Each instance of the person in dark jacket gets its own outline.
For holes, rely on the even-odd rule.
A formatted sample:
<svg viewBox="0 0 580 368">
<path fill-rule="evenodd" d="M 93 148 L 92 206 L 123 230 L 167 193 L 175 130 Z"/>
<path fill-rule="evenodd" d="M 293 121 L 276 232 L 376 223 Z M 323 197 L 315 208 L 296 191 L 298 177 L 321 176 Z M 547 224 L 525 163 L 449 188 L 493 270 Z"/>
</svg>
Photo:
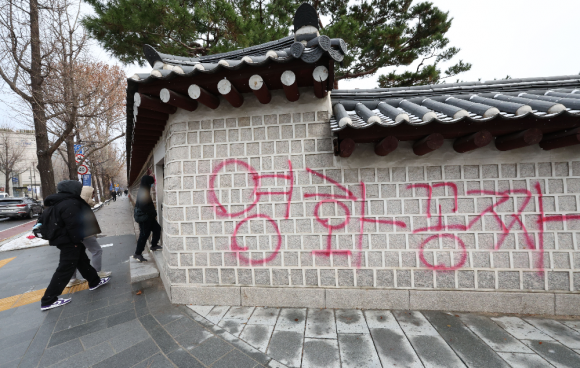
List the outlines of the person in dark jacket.
<svg viewBox="0 0 580 368">
<path fill-rule="evenodd" d="M 94 290 L 110 281 L 110 277 L 100 278 L 96 270 L 91 266 L 90 261 L 86 254 L 86 250 L 82 240 L 89 234 L 93 234 L 100 231 L 96 218 L 89 205 L 80 197 L 82 185 L 79 181 L 67 180 L 58 183 L 57 188 L 58 193 L 45 198 L 44 205 L 48 207 L 53 207 L 51 211 L 56 211 L 58 223 L 53 224 L 43 217 L 39 220 L 46 227 L 56 226 L 55 236 L 49 241 L 49 245 L 56 246 L 60 251 L 60 257 L 59 264 L 41 300 L 41 311 L 49 310 L 69 303 L 71 299 L 59 298 L 77 268 L 84 278 L 88 281 L 90 290 Z"/>
<path fill-rule="evenodd" d="M 153 233 L 150 250 L 154 251 L 162 249 L 158 244 L 161 234 L 161 227 L 156 219 L 157 213 L 151 197 L 150 189 L 154 183 L 154 178 L 151 176 L 145 175 L 141 181 L 140 187 L 138 191 L 134 215 L 135 221 L 139 224 L 140 234 L 137 243 L 136 251 L 133 257 L 141 262 L 148 261 L 142 255 L 148 238 Z"/>
<path fill-rule="evenodd" d="M 111 190 L 111 194 L 113 201 L 116 201 L 117 193 L 117 192 L 113 190 L 112 192 Z"/>
</svg>

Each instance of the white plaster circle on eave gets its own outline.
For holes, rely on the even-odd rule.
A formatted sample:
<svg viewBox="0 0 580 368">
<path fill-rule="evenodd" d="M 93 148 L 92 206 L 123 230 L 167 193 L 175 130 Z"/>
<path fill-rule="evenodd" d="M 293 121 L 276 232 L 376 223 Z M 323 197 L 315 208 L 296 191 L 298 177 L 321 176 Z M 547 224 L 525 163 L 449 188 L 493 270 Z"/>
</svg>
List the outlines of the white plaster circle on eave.
<svg viewBox="0 0 580 368">
<path fill-rule="evenodd" d="M 328 79 L 329 75 L 328 69 L 324 66 L 319 66 L 314 69 L 313 73 L 313 77 L 315 81 L 322 82 L 326 81 Z"/>
<path fill-rule="evenodd" d="M 169 102 L 170 98 L 170 94 L 168 89 L 164 88 L 160 90 L 160 100 L 165 103 Z"/>
<path fill-rule="evenodd" d="M 562 111 L 566 111 L 566 107 L 562 104 L 557 103 L 550 107 L 547 112 L 549 114 L 556 114 Z"/>
<path fill-rule="evenodd" d="M 231 82 L 226 79 L 223 79 L 218 82 L 218 90 L 222 95 L 226 95 L 230 93 L 232 89 L 232 87 Z"/>
<path fill-rule="evenodd" d="M 305 26 L 303 26 L 298 30 L 297 30 L 295 34 L 296 36 L 304 34 L 316 34 L 317 37 L 320 36 L 319 30 L 316 27 L 309 25 Z"/>
<path fill-rule="evenodd" d="M 286 86 L 290 86 L 296 83 L 296 78 L 295 73 L 289 70 L 287 70 L 281 74 L 281 82 Z"/>
<path fill-rule="evenodd" d="M 518 116 L 523 115 L 528 113 L 532 113 L 533 108 L 532 110 L 531 106 L 527 105 L 522 105 L 524 106 L 519 107 L 516 112 L 516 116 Z"/>
<path fill-rule="evenodd" d="M 201 90 L 199 86 L 195 84 L 193 84 L 188 87 L 188 95 L 193 99 L 194 99 L 198 100 L 201 94 Z"/>
<path fill-rule="evenodd" d="M 410 120 L 409 115 L 405 113 L 402 113 L 398 115 L 394 118 L 395 123 L 399 124 L 399 123 L 403 122 L 403 121 L 408 123 Z"/>
<path fill-rule="evenodd" d="M 249 85 L 252 90 L 260 90 L 262 87 L 264 83 L 263 79 L 261 76 L 256 74 L 256 75 L 251 76 L 249 80 Z"/>
<path fill-rule="evenodd" d="M 482 117 L 484 118 L 488 118 L 493 117 L 499 114 L 500 114 L 500 110 L 494 107 L 491 107 L 484 113 Z"/>
</svg>

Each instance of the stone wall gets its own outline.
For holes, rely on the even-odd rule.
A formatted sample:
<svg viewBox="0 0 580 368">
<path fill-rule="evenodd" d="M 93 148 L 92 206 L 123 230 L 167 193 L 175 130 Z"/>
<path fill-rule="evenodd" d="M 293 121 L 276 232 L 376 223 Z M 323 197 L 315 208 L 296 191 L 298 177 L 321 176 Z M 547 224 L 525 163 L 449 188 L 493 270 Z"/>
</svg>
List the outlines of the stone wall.
<svg viewBox="0 0 580 368">
<path fill-rule="evenodd" d="M 328 121 L 330 106 L 328 99 L 319 100 L 304 90 L 299 102 L 292 104 L 276 93 L 268 106 L 248 99 L 242 108 L 234 109 L 225 102 L 215 112 L 202 107 L 192 114 L 181 110 L 170 119 L 164 139 L 167 147 L 165 159 L 163 241 L 174 302 L 206 304 L 304 305 L 327 306 L 335 299 L 335 306 L 356 306 L 364 300 L 371 304 L 374 297 L 360 295 L 360 289 L 382 291 L 383 307 L 409 307 L 414 295 L 417 303 L 429 300 L 426 293 L 420 298 L 408 290 L 448 290 L 465 292 L 486 291 L 496 296 L 507 290 L 512 296 L 530 292 L 552 295 L 580 291 L 580 254 L 577 249 L 580 236 L 580 161 L 576 148 L 546 152 L 536 146 L 503 153 L 491 146 L 462 155 L 454 152 L 449 141 L 439 150 L 422 157 L 413 156 L 410 142 L 402 142 L 396 151 L 385 158 L 374 155 L 372 144 L 360 145 L 348 160 L 335 156 Z M 345 288 L 356 294 L 335 294 Z M 516 309 L 523 300 L 515 298 L 513 304 Z M 351 304 L 345 304 L 344 299 L 354 298 Z M 399 298 L 403 304 L 392 305 Z M 442 293 L 433 298 L 445 298 Z"/>
</svg>

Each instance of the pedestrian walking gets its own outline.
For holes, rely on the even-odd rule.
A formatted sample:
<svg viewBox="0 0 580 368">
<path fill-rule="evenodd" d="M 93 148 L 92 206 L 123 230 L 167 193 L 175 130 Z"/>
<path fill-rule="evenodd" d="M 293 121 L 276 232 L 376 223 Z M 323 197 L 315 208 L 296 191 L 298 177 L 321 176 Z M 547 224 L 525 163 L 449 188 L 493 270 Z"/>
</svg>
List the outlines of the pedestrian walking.
<svg viewBox="0 0 580 368">
<path fill-rule="evenodd" d="M 59 264 L 41 300 L 41 310 L 43 311 L 62 306 L 71 302 L 70 298 L 59 298 L 77 268 L 81 275 L 88 281 L 90 290 L 94 290 L 109 282 L 110 277 L 100 278 L 96 270 L 91 266 L 83 241 L 90 229 L 97 222 L 95 216 L 90 207 L 80 196 L 82 189 L 82 183 L 72 180 L 58 182 L 57 189 L 58 193 L 48 196 L 44 201 L 45 206 L 50 207 L 38 222 L 43 224 L 43 230 L 48 234 L 53 234 L 49 240 L 49 244 L 57 247 L 60 251 L 60 257 Z"/>
<path fill-rule="evenodd" d="M 154 178 L 146 174 L 141 180 L 134 211 L 134 219 L 139 225 L 140 232 L 135 253 L 133 257 L 140 262 L 148 261 L 142 255 L 145 248 L 145 245 L 151 233 L 153 233 L 151 250 L 154 251 L 162 249 L 158 244 L 161 234 L 161 227 L 156 219 L 157 213 L 151 197 L 150 189 L 154 183 Z"/>
<path fill-rule="evenodd" d="M 117 192 L 113 190 L 111 193 L 111 194 L 113 201 L 117 202 L 116 201 Z"/>
<path fill-rule="evenodd" d="M 101 229 L 95 216 L 88 213 L 83 216 L 86 220 L 85 229 L 85 238 L 83 239 L 83 243 L 86 248 L 91 254 L 91 265 L 96 270 L 98 275 L 102 278 L 110 276 L 112 272 L 106 271 L 102 271 L 102 248 L 97 241 L 97 234 L 101 234 Z M 92 208 L 95 204 L 92 198 L 93 196 L 94 188 L 89 186 L 82 186 L 81 198 L 88 204 L 90 208 L 83 207 L 83 212 L 88 211 L 92 212 Z M 86 282 L 86 280 L 81 278 L 78 270 L 76 270 L 66 287 L 71 287 Z"/>
</svg>

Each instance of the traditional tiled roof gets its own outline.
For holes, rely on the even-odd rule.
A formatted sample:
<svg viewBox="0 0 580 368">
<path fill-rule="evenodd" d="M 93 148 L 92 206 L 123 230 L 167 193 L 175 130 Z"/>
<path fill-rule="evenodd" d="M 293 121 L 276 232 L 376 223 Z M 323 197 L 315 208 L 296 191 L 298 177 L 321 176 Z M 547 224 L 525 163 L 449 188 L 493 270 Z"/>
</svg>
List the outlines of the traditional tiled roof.
<svg viewBox="0 0 580 368">
<path fill-rule="evenodd" d="M 145 56 L 152 67 L 151 73 L 139 73 L 128 78 L 127 97 L 127 128 L 128 176 L 129 182 L 135 180 L 152 149 L 162 135 L 168 118 L 180 108 L 190 111 L 195 111 L 200 104 L 215 110 L 222 103 L 228 103 L 237 109 L 244 104 L 244 94 L 251 94 L 263 104 L 269 104 L 272 90 L 283 90 L 288 101 L 295 102 L 300 98 L 300 88 L 311 87 L 316 98 L 326 98 L 333 85 L 334 63 L 342 61 L 347 50 L 346 43 L 341 39 L 333 39 L 320 34 L 318 16 L 314 8 L 305 2 L 298 9 L 294 18 L 294 35 L 251 47 L 225 53 L 203 56 L 198 58 L 184 57 L 160 53 L 151 46 L 144 45 Z"/>
<path fill-rule="evenodd" d="M 153 70 L 149 73 L 137 73 L 130 78 L 131 82 L 146 83 L 156 80 L 167 80 L 177 77 L 189 77 L 201 74 L 211 74 L 223 70 L 239 70 L 246 67 L 261 67 L 271 63 L 286 63 L 298 59 L 308 63 L 315 63 L 325 55 L 337 62 L 341 62 L 347 50 L 346 43 L 341 39 L 332 39 L 324 35 L 317 36 L 313 35 L 309 40 L 295 41 L 295 36 L 291 36 L 278 40 L 251 47 L 224 53 L 204 56 L 197 58 L 184 57 L 159 53 L 151 46 L 145 44 L 144 51 L 145 55 Z"/>
<path fill-rule="evenodd" d="M 580 117 L 580 75 L 555 77 L 502 80 L 494 81 L 446 84 L 380 89 L 356 90 L 336 90 L 331 93 L 334 115 L 331 119 L 331 130 L 338 132 L 348 127 L 363 129 L 376 125 L 389 128 L 404 124 L 412 126 L 420 126 L 432 123 L 453 124 L 464 122 L 485 122 L 497 119 L 511 121 L 531 116 L 541 119 L 545 119 L 567 115 Z"/>
</svg>

